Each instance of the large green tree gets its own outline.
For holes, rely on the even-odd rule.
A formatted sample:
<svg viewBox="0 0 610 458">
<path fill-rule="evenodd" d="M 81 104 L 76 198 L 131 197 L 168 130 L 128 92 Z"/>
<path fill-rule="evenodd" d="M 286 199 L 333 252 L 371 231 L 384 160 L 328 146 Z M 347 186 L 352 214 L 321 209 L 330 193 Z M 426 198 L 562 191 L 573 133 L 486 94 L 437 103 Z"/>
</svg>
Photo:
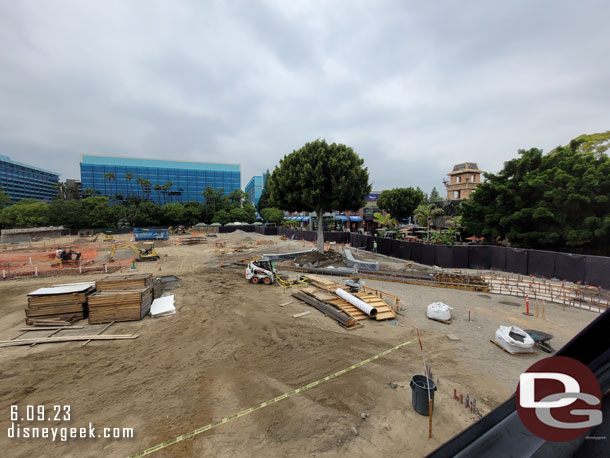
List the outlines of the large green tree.
<svg viewBox="0 0 610 458">
<path fill-rule="evenodd" d="M 49 205 L 49 210 L 51 222 L 52 225 L 61 226 L 76 230 L 80 228 L 83 220 L 81 200 L 72 200 L 54 199 Z"/>
<path fill-rule="evenodd" d="M 424 199 L 424 194 L 419 188 L 415 189 L 411 187 L 406 188 L 396 188 L 384 191 L 380 194 L 377 201 L 377 205 L 379 208 L 388 212 L 399 221 L 406 219 L 412 216 L 414 211 Z"/>
<path fill-rule="evenodd" d="M 50 213 L 48 204 L 34 199 L 24 199 L 4 209 L 0 212 L 0 221 L 2 227 L 15 228 L 41 227 L 50 225 Z"/>
<path fill-rule="evenodd" d="M 325 212 L 335 210 L 356 210 L 364 205 L 365 199 L 371 188 L 368 171 L 362 158 L 346 145 L 333 143 L 329 144 L 324 140 L 319 139 L 305 144 L 302 148 L 285 156 L 275 168 L 269 182 L 271 201 L 278 208 L 290 211 L 315 211 L 318 217 L 318 251 L 323 252 L 324 240 L 322 219 Z"/>
<path fill-rule="evenodd" d="M 273 223 L 277 225 L 275 226 L 280 226 L 283 220 L 284 216 L 282 210 L 272 207 L 262 208 L 261 215 L 266 222 Z"/>
<path fill-rule="evenodd" d="M 0 190 L 0 210 L 12 204 L 12 200 L 10 196 L 5 192 L 1 189 Z"/>
<path fill-rule="evenodd" d="M 575 139 L 569 145 L 559 147 L 545 155 L 540 149 L 520 150 L 519 157 L 505 163 L 503 169 L 497 174 L 486 173 L 486 182 L 478 186 L 472 197 L 461 205 L 463 227 L 467 232 L 492 239 L 508 239 L 513 246 L 544 249 L 560 249 L 610 255 L 610 160 L 604 152 L 583 150 L 581 140 Z"/>
<path fill-rule="evenodd" d="M 443 201 L 441 200 L 443 200 L 435 186 L 433 187 L 430 193 L 428 200 L 429 203 L 438 203 Z"/>
</svg>

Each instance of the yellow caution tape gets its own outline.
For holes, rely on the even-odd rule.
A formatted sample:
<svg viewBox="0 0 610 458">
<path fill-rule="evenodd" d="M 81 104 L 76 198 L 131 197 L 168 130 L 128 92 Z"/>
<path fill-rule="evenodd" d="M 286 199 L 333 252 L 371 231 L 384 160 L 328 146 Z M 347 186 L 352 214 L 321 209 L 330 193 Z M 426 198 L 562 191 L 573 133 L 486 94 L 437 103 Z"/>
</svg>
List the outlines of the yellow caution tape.
<svg viewBox="0 0 610 458">
<path fill-rule="evenodd" d="M 394 351 L 415 341 L 411 340 L 400 344 L 342 370 L 283 394 L 272 399 L 261 403 L 212 423 L 149 448 L 130 456 L 129 458 L 135 458 L 144 456 L 155 452 L 189 438 L 227 423 L 233 420 L 244 416 L 270 405 L 319 385 L 364 365 L 375 360 L 385 356 Z"/>
</svg>

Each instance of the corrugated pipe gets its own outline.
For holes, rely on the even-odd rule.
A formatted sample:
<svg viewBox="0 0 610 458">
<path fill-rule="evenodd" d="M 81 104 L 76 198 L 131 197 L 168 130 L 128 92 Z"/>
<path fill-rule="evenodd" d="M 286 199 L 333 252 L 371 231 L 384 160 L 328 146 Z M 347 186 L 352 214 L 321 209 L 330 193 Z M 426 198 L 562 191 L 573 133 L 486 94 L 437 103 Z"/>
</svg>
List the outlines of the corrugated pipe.
<svg viewBox="0 0 610 458">
<path fill-rule="evenodd" d="M 344 290 L 339 288 L 334 292 L 339 296 L 347 301 L 362 311 L 370 317 L 375 318 L 377 314 L 377 309 L 371 306 L 355 296 L 349 293 Z"/>
</svg>

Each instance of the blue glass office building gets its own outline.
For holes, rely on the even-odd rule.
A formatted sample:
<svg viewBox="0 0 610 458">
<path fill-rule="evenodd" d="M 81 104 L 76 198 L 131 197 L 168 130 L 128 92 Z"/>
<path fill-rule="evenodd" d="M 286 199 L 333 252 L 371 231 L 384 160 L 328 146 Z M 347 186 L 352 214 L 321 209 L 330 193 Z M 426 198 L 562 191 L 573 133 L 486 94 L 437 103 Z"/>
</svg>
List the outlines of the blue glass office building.
<svg viewBox="0 0 610 458">
<path fill-rule="evenodd" d="M 47 170 L 32 166 L 27 165 L 11 160 L 8 156 L 0 155 L 0 188 L 10 196 L 13 202 L 28 198 L 40 200 L 50 200 L 57 196 L 57 191 L 54 186 L 59 180 L 59 174 Z"/>
<path fill-rule="evenodd" d="M 249 195 L 249 202 L 256 206 L 262 194 L 262 191 L 266 183 L 267 179 L 267 173 L 263 173 L 262 176 L 253 176 L 248 183 L 245 188 L 245 192 Z"/>
<path fill-rule="evenodd" d="M 248 195 L 249 202 L 256 206 L 259 200 L 262 193 L 263 183 L 262 176 L 253 176 L 246 186 L 245 191 Z"/>
<path fill-rule="evenodd" d="M 202 192 L 208 185 L 216 190 L 223 189 L 225 194 L 230 194 L 233 190 L 240 189 L 240 164 L 231 164 L 209 163 L 116 157 L 82 155 L 80 164 L 82 188 L 84 193 L 89 188 L 95 190 L 97 194 L 112 196 L 119 194 L 126 198 L 132 194 L 141 198 L 146 197 L 146 192 L 138 183 L 139 177 L 150 181 L 151 187 L 148 197 L 151 201 L 161 204 L 172 202 L 183 202 L 196 201 L 204 203 Z M 155 185 L 163 186 L 171 181 L 173 184 L 169 191 L 155 190 Z M 108 173 L 114 174 L 114 179 L 110 180 L 106 178 Z M 130 174 L 134 178 L 130 180 L 126 179 Z"/>
</svg>

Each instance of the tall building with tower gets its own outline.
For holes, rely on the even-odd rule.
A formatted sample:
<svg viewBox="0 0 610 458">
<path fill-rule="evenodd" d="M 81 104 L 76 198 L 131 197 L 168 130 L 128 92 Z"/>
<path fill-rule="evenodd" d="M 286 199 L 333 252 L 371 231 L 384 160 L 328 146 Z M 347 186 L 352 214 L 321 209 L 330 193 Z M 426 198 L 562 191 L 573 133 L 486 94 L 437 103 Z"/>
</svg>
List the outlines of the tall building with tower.
<svg viewBox="0 0 610 458">
<path fill-rule="evenodd" d="M 82 155 L 80 164 L 81 174 L 81 185 L 84 195 L 91 189 L 96 194 L 114 198 L 118 195 L 124 199 L 133 196 L 149 200 L 162 205 L 166 203 L 195 201 L 204 203 L 202 192 L 208 186 L 216 190 L 222 189 L 226 195 L 241 187 L 240 164 L 232 164 L 165 160 L 102 156 Z"/>
<path fill-rule="evenodd" d="M 447 200 L 464 200 L 469 198 L 472 193 L 481 182 L 481 175 L 483 171 L 479 169 L 477 164 L 472 162 L 467 162 L 454 165 L 453 170 L 448 173 L 449 180 L 444 180 L 443 182 L 447 190 Z"/>
</svg>

